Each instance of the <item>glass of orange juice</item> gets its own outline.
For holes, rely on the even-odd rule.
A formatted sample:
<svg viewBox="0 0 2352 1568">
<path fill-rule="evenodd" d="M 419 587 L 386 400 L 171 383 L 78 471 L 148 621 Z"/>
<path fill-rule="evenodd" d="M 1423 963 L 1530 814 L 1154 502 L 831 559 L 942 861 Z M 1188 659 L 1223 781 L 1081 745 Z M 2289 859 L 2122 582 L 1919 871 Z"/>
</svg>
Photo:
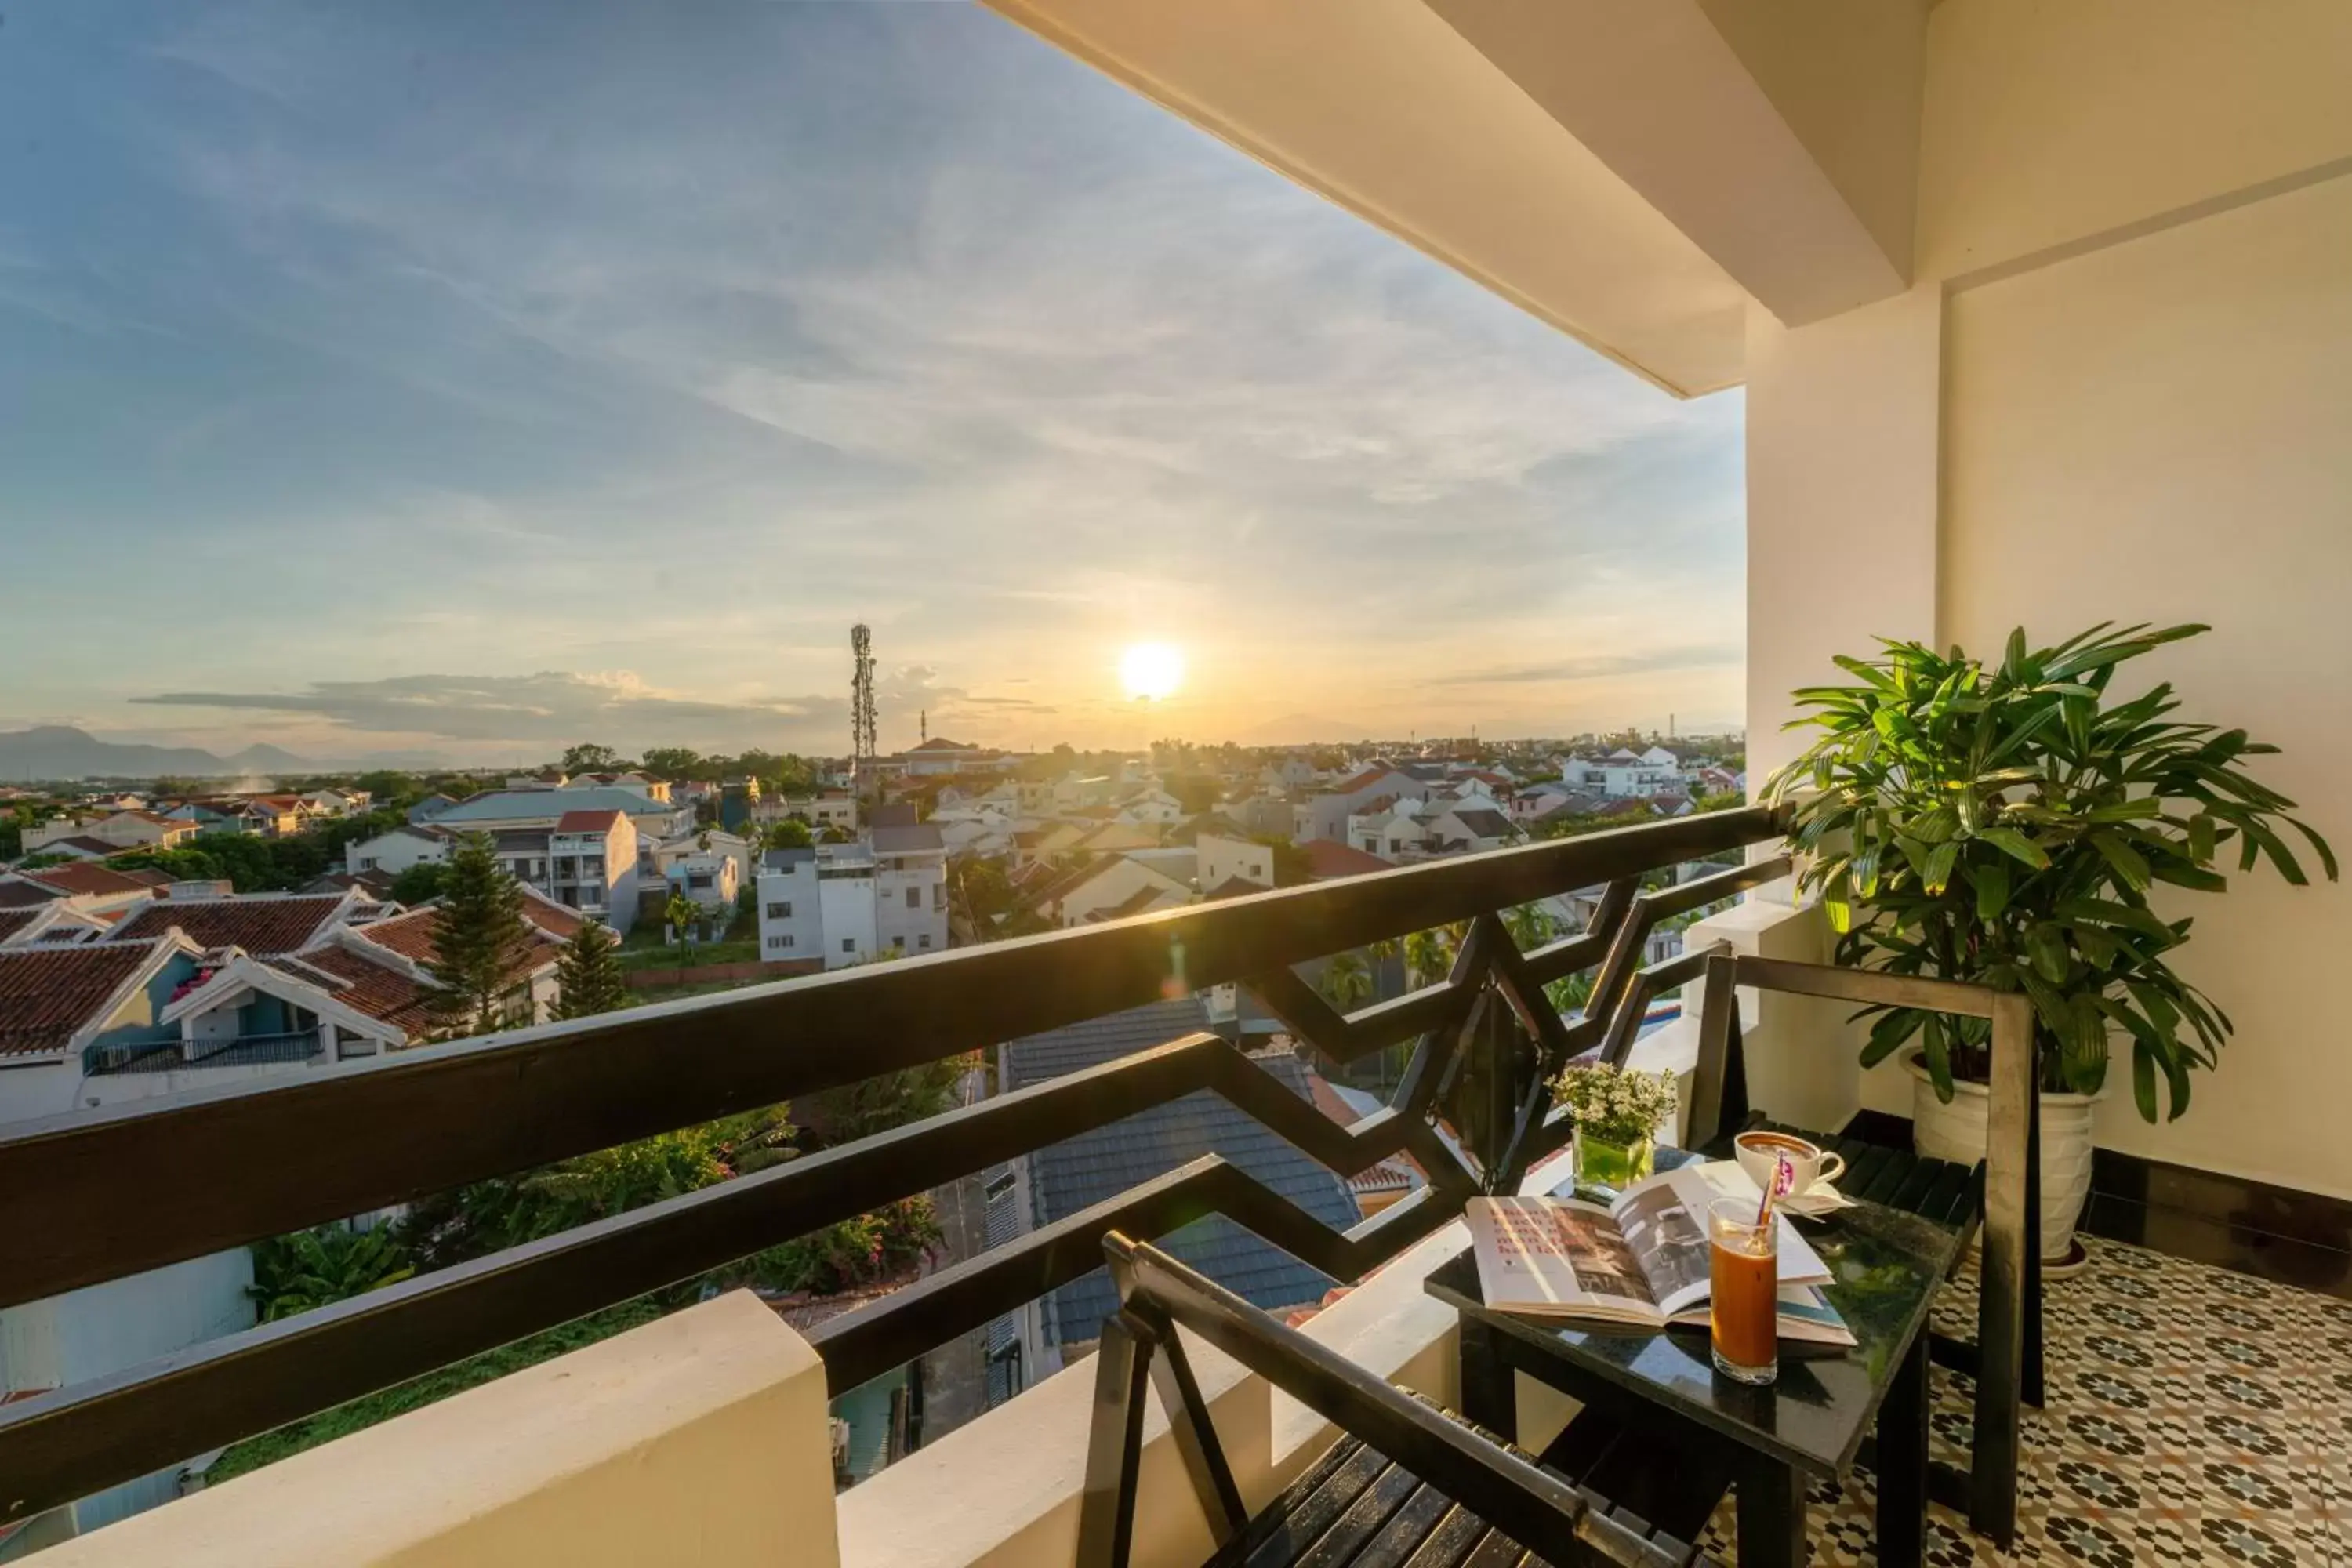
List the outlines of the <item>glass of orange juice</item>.
<svg viewBox="0 0 2352 1568">
<path fill-rule="evenodd" d="M 1767 1215 L 1759 1226 L 1754 1202 L 1732 1197 L 1711 1204 L 1707 1213 L 1711 1274 L 1711 1348 L 1714 1365 L 1722 1374 L 1747 1384 L 1769 1384 L 1777 1378 L 1777 1216 Z"/>
</svg>

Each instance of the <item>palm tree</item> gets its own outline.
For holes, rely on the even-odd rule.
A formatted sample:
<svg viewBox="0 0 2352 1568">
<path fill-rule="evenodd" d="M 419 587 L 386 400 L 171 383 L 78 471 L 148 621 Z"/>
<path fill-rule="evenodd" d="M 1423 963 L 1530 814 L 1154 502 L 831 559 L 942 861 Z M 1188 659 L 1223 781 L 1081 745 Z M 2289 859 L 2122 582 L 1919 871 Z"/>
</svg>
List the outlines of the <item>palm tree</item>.
<svg viewBox="0 0 2352 1568">
<path fill-rule="evenodd" d="M 1338 953 L 1327 962 L 1318 981 L 1318 987 L 1325 998 L 1342 1013 L 1348 1012 L 1370 994 L 1372 985 L 1372 975 L 1361 953 L 1349 951 Z"/>
<path fill-rule="evenodd" d="M 1514 943 L 1524 952 L 1538 948 L 1551 940 L 1557 926 L 1550 913 L 1539 904 L 1528 903 L 1507 909 L 1502 912 L 1502 922 Z"/>
<path fill-rule="evenodd" d="M 698 941 L 698 928 L 702 914 L 700 907 L 682 894 L 674 892 L 670 896 L 665 908 L 665 918 L 680 941 L 691 951 Z"/>
<path fill-rule="evenodd" d="M 1403 952 L 1409 986 L 1417 989 L 1445 978 L 1451 971 L 1460 939 L 1460 932 L 1453 927 L 1440 927 L 1411 933 L 1403 941 Z"/>
</svg>

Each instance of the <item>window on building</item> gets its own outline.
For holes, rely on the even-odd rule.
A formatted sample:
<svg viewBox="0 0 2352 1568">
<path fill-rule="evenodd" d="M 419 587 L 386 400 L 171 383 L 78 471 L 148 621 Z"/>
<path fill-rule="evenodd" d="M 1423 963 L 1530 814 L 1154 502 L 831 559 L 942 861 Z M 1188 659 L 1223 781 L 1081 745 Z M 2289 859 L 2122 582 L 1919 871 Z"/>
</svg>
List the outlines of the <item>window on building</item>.
<svg viewBox="0 0 2352 1568">
<path fill-rule="evenodd" d="M 794 937 L 791 934 L 771 935 L 766 942 L 766 946 L 771 950 L 789 950 L 794 946 Z"/>
<path fill-rule="evenodd" d="M 901 951 L 905 950 L 906 941 L 904 934 L 895 934 L 891 940 L 891 944 L 894 950 Z"/>
<path fill-rule="evenodd" d="M 767 918 L 773 920 L 792 919 L 793 906 L 789 900 L 769 901 L 766 907 Z"/>
<path fill-rule="evenodd" d="M 713 879 L 710 873 L 690 872 L 687 879 L 688 889 L 694 890 L 708 890 L 713 886 Z"/>
<path fill-rule="evenodd" d="M 920 889 L 909 886 L 905 891 L 906 907 L 910 910 L 920 909 Z"/>
<path fill-rule="evenodd" d="M 855 939 L 842 939 L 842 952 L 846 953 L 854 953 L 856 950 Z"/>
<path fill-rule="evenodd" d="M 932 887 L 931 909 L 935 911 L 941 910 L 944 905 L 943 883 L 935 883 Z"/>
<path fill-rule="evenodd" d="M 378 868 L 378 860 L 376 857 L 362 858 L 360 863 L 360 868 L 363 871 L 373 871 Z"/>
<path fill-rule="evenodd" d="M 929 933 L 923 933 L 919 936 L 919 947 L 927 950 L 932 947 L 932 939 Z"/>
</svg>

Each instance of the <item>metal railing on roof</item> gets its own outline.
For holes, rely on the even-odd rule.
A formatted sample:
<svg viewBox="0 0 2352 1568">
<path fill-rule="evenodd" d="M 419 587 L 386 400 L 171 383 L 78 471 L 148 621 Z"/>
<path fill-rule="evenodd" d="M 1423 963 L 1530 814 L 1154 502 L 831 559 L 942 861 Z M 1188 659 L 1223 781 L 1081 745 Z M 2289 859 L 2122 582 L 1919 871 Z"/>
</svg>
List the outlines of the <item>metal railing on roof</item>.
<svg viewBox="0 0 2352 1568">
<path fill-rule="evenodd" d="M 320 1029 L 262 1035 L 247 1035 L 230 1039 L 193 1043 L 182 1040 L 138 1044 L 91 1045 L 84 1048 L 84 1071 L 91 1076 L 163 1072 L 299 1061 L 322 1055 L 324 1047 Z"/>
<path fill-rule="evenodd" d="M 1089 1068 L 0 1408 L 0 1523 L 31 1514 L 660 1288 L 1191 1093 L 1212 1090 L 1343 1177 L 1409 1152 L 1430 1184 L 1344 1233 L 1335 1232 L 1215 1154 L 1202 1158 L 825 1324 L 811 1335 L 838 1394 L 1097 1268 L 1108 1231 L 1153 1237 L 1219 1213 L 1328 1275 L 1352 1280 L 1455 1216 L 1469 1194 L 1507 1187 L 1568 1133 L 1546 1110 L 1544 1080 L 1571 1056 L 1624 1060 L 1654 994 L 1698 975 L 1704 953 L 1641 967 L 1654 925 L 1786 874 L 1786 859 L 1750 861 L 1645 892 L 1643 876 L 1779 838 L 1774 814 L 1751 807 L 1528 846 L 338 1064 L 286 1081 L 185 1093 L 22 1124 L 0 1138 L 0 1232 L 12 1237 L 0 1308 L 65 1291 L 1223 984 L 1238 983 L 1297 1037 L 1342 1064 L 1411 1040 L 1412 1059 L 1390 1108 L 1342 1128 L 1213 1034 L 1197 1033 Z M 1442 925 L 1463 930 L 1447 979 L 1343 1016 L 1291 966 Z M 1523 952 L 1507 934 L 1503 910 L 1595 885 L 1605 889 L 1587 930 Z M 1564 1020 L 1542 994 L 1551 981 L 1596 971 L 1585 1017 Z"/>
</svg>

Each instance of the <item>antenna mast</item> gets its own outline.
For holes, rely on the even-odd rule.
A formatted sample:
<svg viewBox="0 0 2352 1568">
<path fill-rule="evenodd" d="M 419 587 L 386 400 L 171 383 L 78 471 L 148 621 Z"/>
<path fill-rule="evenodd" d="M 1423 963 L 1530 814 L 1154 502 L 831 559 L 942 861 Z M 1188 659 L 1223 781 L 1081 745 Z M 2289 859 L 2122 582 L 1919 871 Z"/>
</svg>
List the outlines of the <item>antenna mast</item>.
<svg viewBox="0 0 2352 1568">
<path fill-rule="evenodd" d="M 861 623 L 853 626 L 851 637 L 854 661 L 852 728 L 854 789 L 862 802 L 870 785 L 878 785 L 877 711 L 874 685 L 874 662 L 869 628 Z"/>
</svg>

